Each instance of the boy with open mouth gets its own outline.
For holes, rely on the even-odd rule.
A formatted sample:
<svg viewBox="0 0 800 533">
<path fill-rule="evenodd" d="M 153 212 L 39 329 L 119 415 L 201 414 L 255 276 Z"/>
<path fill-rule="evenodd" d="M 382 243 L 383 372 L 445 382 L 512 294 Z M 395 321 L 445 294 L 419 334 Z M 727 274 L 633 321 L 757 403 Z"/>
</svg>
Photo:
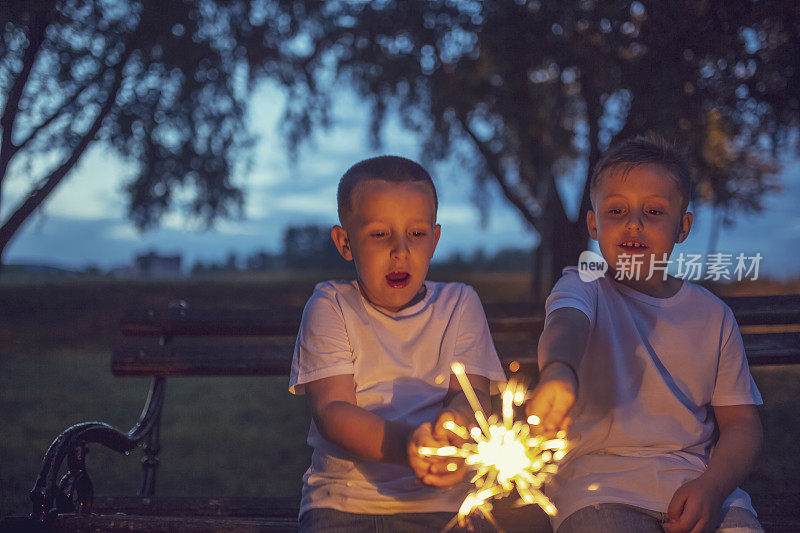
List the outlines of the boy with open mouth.
<svg viewBox="0 0 800 533">
<path fill-rule="evenodd" d="M 364 160 L 350 168 L 340 180 L 338 195 L 339 224 L 330 233 L 342 257 L 355 263 L 357 280 L 319 283 L 304 310 L 294 354 L 290 378 L 291 393 L 306 394 L 313 419 L 307 442 L 313 447 L 312 464 L 304 476 L 299 523 L 301 531 L 440 531 L 458 509 L 469 487 L 463 483 L 464 465 L 452 471 L 447 462 L 423 457 L 415 451 L 421 446 L 444 446 L 452 444 L 453 435 L 442 427 L 448 419 L 464 424 L 473 414 L 450 368 L 455 359 L 464 364 L 471 384 L 488 411 L 490 383 L 505 380 L 477 293 L 462 283 L 433 283 L 425 279 L 442 228 L 436 223 L 437 197 L 430 175 L 418 164 L 402 157 L 385 156 Z"/>
<path fill-rule="evenodd" d="M 558 533 L 692 532 L 756 533 L 762 531 L 747 494 L 738 487 L 751 470 L 761 447 L 762 431 L 756 407 L 762 400 L 749 371 L 738 326 L 729 307 L 703 287 L 671 276 L 663 268 L 676 244 L 685 241 L 692 226 L 692 214 L 687 211 L 691 189 L 691 167 L 672 145 L 660 139 L 633 138 L 609 149 L 593 171 L 590 186 L 592 208 L 587 217 L 589 235 L 597 241 L 609 269 L 604 276 L 583 280 L 575 268 L 567 267 L 546 301 L 546 324 L 538 345 L 540 380 L 528 404 L 529 411 L 540 417 L 545 428 L 566 429 L 573 446 L 546 491 L 559 511 L 552 524 Z"/>
</svg>

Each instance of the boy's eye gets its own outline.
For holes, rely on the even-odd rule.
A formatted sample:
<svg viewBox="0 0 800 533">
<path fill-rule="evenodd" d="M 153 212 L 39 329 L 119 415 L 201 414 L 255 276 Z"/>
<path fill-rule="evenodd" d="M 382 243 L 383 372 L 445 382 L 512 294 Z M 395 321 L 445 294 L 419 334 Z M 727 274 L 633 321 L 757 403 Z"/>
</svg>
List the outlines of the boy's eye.
<svg viewBox="0 0 800 533">
<path fill-rule="evenodd" d="M 386 236 L 388 234 L 385 232 L 379 231 L 377 232 L 373 232 L 372 231 L 371 236 L 377 238 L 382 238 Z"/>
<path fill-rule="evenodd" d="M 656 216 L 659 215 L 663 214 L 663 211 L 659 209 L 652 208 L 647 210 L 647 214 Z"/>
<path fill-rule="evenodd" d="M 612 215 L 618 215 L 622 213 L 622 209 L 620 208 L 612 208 L 608 210 L 608 213 Z"/>
<path fill-rule="evenodd" d="M 414 237 L 422 237 L 426 235 L 427 234 L 423 231 L 412 231 L 411 234 Z"/>
</svg>

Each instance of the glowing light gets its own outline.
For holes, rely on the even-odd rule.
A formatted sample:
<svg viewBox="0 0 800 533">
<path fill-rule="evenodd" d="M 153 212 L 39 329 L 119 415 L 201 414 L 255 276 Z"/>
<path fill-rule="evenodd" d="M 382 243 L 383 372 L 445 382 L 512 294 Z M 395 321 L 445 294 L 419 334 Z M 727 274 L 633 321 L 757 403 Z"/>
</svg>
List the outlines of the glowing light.
<svg viewBox="0 0 800 533">
<path fill-rule="evenodd" d="M 465 439 L 469 438 L 469 434 L 466 428 L 460 426 L 453 421 L 449 420 L 444 423 L 444 428 L 448 430 L 462 438 Z"/>
<path fill-rule="evenodd" d="M 567 454 L 568 444 L 564 439 L 567 433 L 561 431 L 553 438 L 531 434 L 532 427 L 540 423 L 540 418 L 532 414 L 526 421 L 514 419 L 514 405 L 520 406 L 528 395 L 523 384 L 513 381 L 507 383 L 502 393 L 502 420 L 493 414 L 487 419 L 467 378 L 463 364 L 455 361 L 451 367 L 473 411 L 477 425 L 468 429 L 449 421 L 444 424 L 446 429 L 463 438 L 471 437 L 472 441 L 458 447 L 448 446 L 438 448 L 420 447 L 419 452 L 423 456 L 456 457 L 463 458 L 467 467 L 476 470 L 471 482 L 476 488 L 466 496 L 458 512 L 445 529 L 449 530 L 457 524 L 461 527 L 467 527 L 467 518 L 474 514 L 480 514 L 500 530 L 491 513 L 492 507 L 491 500 L 509 496 L 515 491 L 519 497 L 519 505 L 538 504 L 548 515 L 555 515 L 557 509 L 541 491 L 542 486 L 557 470 L 557 463 Z M 455 471 L 457 467 L 455 463 L 447 463 L 447 471 Z"/>
</svg>

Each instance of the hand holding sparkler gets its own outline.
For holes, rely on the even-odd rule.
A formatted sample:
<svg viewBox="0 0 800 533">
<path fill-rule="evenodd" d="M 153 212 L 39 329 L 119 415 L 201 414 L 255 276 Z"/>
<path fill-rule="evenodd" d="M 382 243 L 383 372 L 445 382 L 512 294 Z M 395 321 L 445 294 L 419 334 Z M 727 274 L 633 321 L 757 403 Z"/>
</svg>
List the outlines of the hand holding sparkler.
<svg viewBox="0 0 800 533">
<path fill-rule="evenodd" d="M 437 449 L 446 450 L 455 449 L 442 426 L 442 431 L 436 431 L 431 423 L 424 423 L 416 429 L 409 440 L 408 449 L 409 463 L 419 480 L 424 484 L 439 487 L 451 486 L 461 481 L 466 473 L 462 459 L 436 455 L 424 455 L 420 453 L 420 449 Z M 444 411 L 436 421 L 436 425 L 452 422 L 452 415 Z"/>
<path fill-rule="evenodd" d="M 572 420 L 568 415 L 578 396 L 578 377 L 577 372 L 586 349 L 590 328 L 589 320 L 583 312 L 570 307 L 561 307 L 549 313 L 537 347 L 538 362 L 543 363 L 538 384 L 529 394 L 526 404 L 526 415 L 538 417 L 544 430 L 549 431 L 568 430 Z"/>
<path fill-rule="evenodd" d="M 451 377 L 450 390 L 442 408 L 433 424 L 424 424 L 416 429 L 410 440 L 408 449 L 409 463 L 420 481 L 426 484 L 439 487 L 451 486 L 461 481 L 466 473 L 463 458 L 435 454 L 431 455 L 418 454 L 421 448 L 434 448 L 448 450 L 459 448 L 472 439 L 467 428 L 469 422 L 475 418 L 469 399 L 461 388 L 459 380 L 454 373 Z M 468 391 L 479 405 L 481 397 L 489 405 L 489 381 L 486 377 L 464 374 L 461 378 L 469 384 Z"/>
<path fill-rule="evenodd" d="M 536 387 L 529 394 L 529 398 L 526 404 L 526 414 L 541 422 L 541 427 L 546 431 L 567 431 L 572 422 L 572 418 L 568 414 L 576 400 L 578 389 L 577 375 L 569 364 L 559 361 L 553 361 L 545 366 L 540 375 L 540 380 Z"/>
<path fill-rule="evenodd" d="M 533 431 L 526 421 L 515 419 L 515 407 L 521 407 L 527 397 L 527 391 L 523 383 L 512 380 L 502 387 L 502 409 L 501 416 L 493 414 L 487 417 L 467 376 L 464 365 L 456 361 L 451 367 L 473 412 L 477 426 L 467 427 L 456 424 L 454 419 L 445 421 L 442 426 L 465 441 L 461 446 L 420 446 L 415 449 L 422 457 L 459 459 L 476 472 L 470 481 L 476 488 L 466 496 L 458 512 L 444 530 L 448 530 L 457 525 L 465 527 L 470 516 L 479 515 L 490 521 L 496 528 L 500 529 L 493 517 L 491 500 L 508 496 L 514 492 L 518 493 L 520 505 L 539 504 L 546 513 L 552 515 L 556 513 L 556 508 L 542 492 L 543 484 L 557 471 L 557 464 L 567 453 L 568 445 L 565 439 L 565 432 L 560 431 L 551 437 Z M 539 421 L 535 420 L 532 425 L 537 425 Z"/>
</svg>

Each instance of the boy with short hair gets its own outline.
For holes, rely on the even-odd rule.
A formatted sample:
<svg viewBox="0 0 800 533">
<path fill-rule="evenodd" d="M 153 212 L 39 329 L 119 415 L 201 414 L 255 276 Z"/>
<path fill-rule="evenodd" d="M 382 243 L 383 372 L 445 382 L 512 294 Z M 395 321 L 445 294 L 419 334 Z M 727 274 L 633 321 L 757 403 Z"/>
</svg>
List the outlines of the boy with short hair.
<svg viewBox="0 0 800 533">
<path fill-rule="evenodd" d="M 657 532 L 762 531 L 746 493 L 737 487 L 750 472 L 762 444 L 762 431 L 755 405 L 763 403 L 748 368 L 739 331 L 731 310 L 703 287 L 667 275 L 663 268 L 675 244 L 687 239 L 693 216 L 686 211 L 691 187 L 689 165 L 673 147 L 661 140 L 635 138 L 610 149 L 594 170 L 590 185 L 592 208 L 587 217 L 588 227 L 610 269 L 602 278 L 584 281 L 576 268 L 567 268 L 546 302 L 546 325 L 539 342 L 540 381 L 527 406 L 550 429 L 568 429 L 575 444 L 547 489 L 559 512 L 552 523 L 557 532 Z M 720 434 L 714 444 L 715 419 Z"/>
<path fill-rule="evenodd" d="M 449 367 L 455 359 L 463 363 L 481 401 L 488 406 L 490 382 L 505 380 L 478 296 L 473 289 L 461 283 L 435 283 L 424 280 L 440 234 L 440 226 L 436 223 L 437 197 L 430 175 L 418 164 L 402 157 L 384 156 L 360 161 L 346 172 L 338 185 L 339 224 L 332 229 L 331 236 L 343 258 L 356 264 L 357 280 L 319 283 L 305 308 L 295 348 L 290 379 L 290 392 L 307 395 L 312 417 L 308 443 L 314 448 L 311 466 L 305 474 L 299 521 L 301 531 L 440 531 L 458 509 L 466 491 L 463 465 L 455 471 L 445 462 L 419 456 L 416 447 L 451 445 L 453 436 L 444 430 L 443 423 L 450 418 L 465 424 L 472 412 Z"/>
</svg>

